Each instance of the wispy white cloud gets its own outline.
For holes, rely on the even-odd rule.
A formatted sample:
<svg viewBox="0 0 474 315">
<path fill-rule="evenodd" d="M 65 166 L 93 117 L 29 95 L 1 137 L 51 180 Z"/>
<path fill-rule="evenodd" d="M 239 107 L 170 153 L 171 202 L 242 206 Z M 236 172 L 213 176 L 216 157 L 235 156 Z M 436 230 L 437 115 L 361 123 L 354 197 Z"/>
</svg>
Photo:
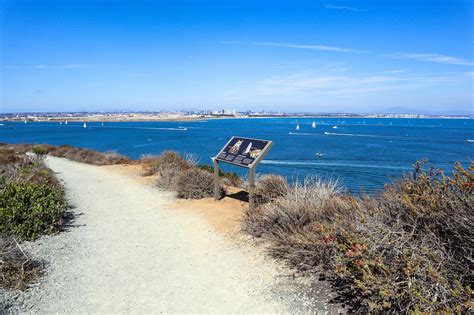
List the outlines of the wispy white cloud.
<svg viewBox="0 0 474 315">
<path fill-rule="evenodd" d="M 403 59 L 409 59 L 427 62 L 431 62 L 443 64 L 458 65 L 462 65 L 473 66 L 474 62 L 465 59 L 454 57 L 437 54 L 429 53 L 410 53 L 399 52 L 395 53 L 385 55 L 392 58 Z"/>
<path fill-rule="evenodd" d="M 472 74 L 468 73 L 454 73 L 438 75 L 430 74 L 402 74 L 402 72 L 394 72 L 388 71 L 377 74 L 347 75 L 327 75 L 295 74 L 282 77 L 264 79 L 256 84 L 258 93 L 262 95 L 291 95 L 310 92 L 331 95 L 345 95 L 353 93 L 363 93 L 374 92 L 384 90 L 406 88 L 414 88 L 424 86 L 430 86 L 455 83 L 469 82 L 472 78 Z"/>
<path fill-rule="evenodd" d="M 356 50 L 356 49 L 343 48 L 331 46 L 322 45 L 304 44 L 281 43 L 277 42 L 253 42 L 250 44 L 255 45 L 264 46 L 283 47 L 287 48 L 304 49 L 309 50 L 330 51 L 337 52 L 358 53 L 362 53 L 367 51 Z"/>
<path fill-rule="evenodd" d="M 74 64 L 54 65 L 50 65 L 39 64 L 31 66 L 26 66 L 8 65 L 4 67 L 7 69 L 72 69 L 85 68 L 90 67 L 90 65 L 82 64 Z"/>
<path fill-rule="evenodd" d="M 339 10 L 344 10 L 357 12 L 361 11 L 365 11 L 365 9 L 361 9 L 349 6 L 345 6 L 329 4 L 324 4 L 324 8 L 328 9 Z"/>
</svg>

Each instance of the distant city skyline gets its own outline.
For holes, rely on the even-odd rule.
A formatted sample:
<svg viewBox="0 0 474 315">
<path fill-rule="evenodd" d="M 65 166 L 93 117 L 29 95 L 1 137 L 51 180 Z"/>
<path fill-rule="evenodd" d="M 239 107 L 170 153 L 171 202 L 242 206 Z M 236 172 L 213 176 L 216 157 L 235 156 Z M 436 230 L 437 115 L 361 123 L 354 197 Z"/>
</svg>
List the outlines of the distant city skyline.
<svg viewBox="0 0 474 315">
<path fill-rule="evenodd" d="M 118 1 L 0 0 L 0 112 L 97 111 L 153 111 L 190 108 L 205 109 L 268 110 L 290 112 L 333 113 L 337 112 L 356 113 L 474 114 L 473 58 L 473 2 L 465 0 L 411 1 L 264 1 Z"/>
</svg>

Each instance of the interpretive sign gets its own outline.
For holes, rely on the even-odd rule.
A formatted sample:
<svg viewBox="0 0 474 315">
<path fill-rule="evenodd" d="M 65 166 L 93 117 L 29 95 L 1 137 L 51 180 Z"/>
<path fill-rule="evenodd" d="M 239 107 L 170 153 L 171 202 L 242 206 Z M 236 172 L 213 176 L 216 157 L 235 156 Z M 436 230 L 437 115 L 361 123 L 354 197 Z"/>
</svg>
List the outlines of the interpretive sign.
<svg viewBox="0 0 474 315">
<path fill-rule="evenodd" d="M 214 194 L 215 200 L 219 200 L 220 189 L 219 180 L 219 162 L 221 162 L 247 168 L 249 169 L 249 205 L 250 209 L 253 209 L 254 205 L 255 171 L 256 167 L 268 152 L 272 146 L 272 141 L 249 138 L 235 137 L 234 135 L 219 152 L 217 156 L 213 158 L 214 164 Z"/>
<path fill-rule="evenodd" d="M 230 140 L 219 153 L 216 158 L 219 161 L 243 167 L 248 167 L 252 166 L 255 161 L 258 160 L 260 161 L 262 157 L 266 154 L 269 149 L 271 145 L 271 141 L 237 137 L 232 137 Z"/>
</svg>

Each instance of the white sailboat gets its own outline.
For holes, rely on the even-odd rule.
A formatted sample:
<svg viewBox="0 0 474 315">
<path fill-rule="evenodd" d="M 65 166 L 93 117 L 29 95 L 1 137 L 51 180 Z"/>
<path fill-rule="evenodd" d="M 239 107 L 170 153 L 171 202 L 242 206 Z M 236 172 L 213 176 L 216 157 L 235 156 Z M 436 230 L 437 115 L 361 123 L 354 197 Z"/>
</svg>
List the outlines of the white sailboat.
<svg viewBox="0 0 474 315">
<path fill-rule="evenodd" d="M 338 127 L 337 126 L 333 126 L 332 129 L 337 129 Z"/>
<path fill-rule="evenodd" d="M 85 122 L 84 121 L 83 128 L 87 128 L 87 126 Z"/>
<path fill-rule="evenodd" d="M 67 119 L 65 122 L 65 125 L 69 124 L 68 123 Z"/>
<path fill-rule="evenodd" d="M 244 154 L 248 154 L 250 151 L 252 147 L 252 143 L 251 141 L 244 152 Z"/>
<path fill-rule="evenodd" d="M 300 126 L 299 123 L 297 123 L 296 128 L 296 130 L 300 130 Z"/>
<path fill-rule="evenodd" d="M 312 128 L 316 128 L 316 124 L 313 120 L 312 124 Z"/>
</svg>

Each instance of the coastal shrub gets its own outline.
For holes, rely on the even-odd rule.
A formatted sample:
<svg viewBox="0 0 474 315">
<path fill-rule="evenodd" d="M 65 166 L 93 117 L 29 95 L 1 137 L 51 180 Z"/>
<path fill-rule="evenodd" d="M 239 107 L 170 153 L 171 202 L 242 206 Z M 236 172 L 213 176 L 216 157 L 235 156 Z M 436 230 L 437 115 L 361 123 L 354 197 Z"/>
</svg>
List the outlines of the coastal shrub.
<svg viewBox="0 0 474 315">
<path fill-rule="evenodd" d="M 192 168 L 182 173 L 178 180 L 177 185 L 177 195 L 179 198 L 190 199 L 199 199 L 207 197 L 212 197 L 214 194 L 214 180 L 213 175 L 205 171 L 198 168 Z M 225 192 L 221 186 L 221 196 Z"/>
<path fill-rule="evenodd" d="M 268 185 L 270 192 L 280 194 L 272 202 L 260 205 L 257 211 L 248 211 L 244 222 L 243 229 L 256 237 L 265 236 L 269 237 L 278 234 L 294 231 L 317 219 L 322 205 L 326 200 L 340 193 L 342 189 L 337 181 L 324 181 L 317 177 L 309 177 L 301 182 L 296 182 L 293 186 L 287 187 L 282 183 L 281 179 L 274 180 L 272 185 Z"/>
<path fill-rule="evenodd" d="M 141 162 L 145 177 L 147 176 L 159 173 L 166 169 L 173 169 L 178 172 L 187 170 L 196 165 L 196 159 L 191 155 L 187 155 L 183 158 L 178 152 L 172 151 L 165 151 L 158 156 L 148 155 L 142 157 Z"/>
<path fill-rule="evenodd" d="M 0 168 L 4 168 L 10 164 L 13 163 L 17 162 L 20 158 L 18 154 L 12 149 L 4 146 L 3 146 L 1 147 L 0 148 Z"/>
<path fill-rule="evenodd" d="M 163 168 L 160 172 L 158 177 L 156 181 L 156 186 L 159 188 L 170 191 L 176 191 L 178 188 L 178 182 L 182 173 L 183 172 L 178 169 L 174 168 Z"/>
<path fill-rule="evenodd" d="M 61 217 L 66 209 L 66 203 L 64 199 L 64 192 L 60 187 L 44 182 L 18 182 L 12 181 L 7 183 L 0 193 L 0 233 L 15 235 L 19 237 L 32 240 L 36 239 L 39 235 L 53 232 L 58 230 Z"/>
<path fill-rule="evenodd" d="M 271 175 L 264 175 L 258 178 L 256 183 L 255 192 L 256 197 L 255 200 L 257 204 L 263 204 L 271 201 L 281 197 L 286 194 L 289 188 L 288 182 L 284 177 L 277 175 L 269 174 Z"/>
<path fill-rule="evenodd" d="M 66 158 L 73 161 L 95 165 L 100 165 L 128 164 L 132 162 L 130 159 L 120 154 L 113 152 L 105 152 L 105 153 L 92 150 L 69 146 L 70 145 L 62 145 L 49 151 L 49 154 L 53 155 L 53 156 Z"/>
<path fill-rule="evenodd" d="M 244 184 L 243 183 L 242 179 L 234 172 L 223 172 L 220 168 L 219 170 L 219 176 L 223 178 L 223 180 L 224 184 L 235 187 L 240 187 Z M 199 168 L 212 174 L 214 174 L 214 168 L 213 166 L 205 165 L 198 165 Z"/>
<path fill-rule="evenodd" d="M 21 248 L 19 243 L 13 238 L 5 236 L 0 236 L 0 288 L 15 290 L 21 290 L 27 288 L 28 285 L 37 281 L 43 273 L 43 267 L 40 262 L 30 259 L 25 251 Z"/>
<path fill-rule="evenodd" d="M 48 153 L 48 149 L 44 146 L 40 145 L 36 145 L 32 148 L 32 152 L 36 154 L 41 156 L 46 154 Z"/>
<path fill-rule="evenodd" d="M 458 163 L 449 177 L 440 170 L 430 169 L 426 172 L 422 170 L 423 164 L 418 162 L 412 174 L 395 183 L 387 185 L 380 194 L 369 197 L 365 196 L 358 198 L 328 191 L 316 195 L 303 190 L 294 195 L 291 187 L 288 194 L 266 204 L 247 216 L 244 223 L 245 230 L 270 242 L 269 251 L 272 256 L 282 259 L 302 273 L 324 272 L 335 284 L 338 292 L 342 292 L 346 303 L 352 306 L 355 312 L 473 312 L 472 300 L 474 231 L 473 205 L 474 167 L 465 170 Z M 300 197 L 314 196 L 308 199 Z"/>
<path fill-rule="evenodd" d="M 17 182 L 26 182 L 35 183 L 46 182 L 52 185 L 59 185 L 58 181 L 52 173 L 50 169 L 49 170 L 43 162 L 42 157 L 23 155 L 17 155 L 14 161 L 0 166 L 0 187 L 4 187 L 6 183 L 14 181 Z"/>
<path fill-rule="evenodd" d="M 35 239 L 38 235 L 51 232 L 57 229 L 57 224 L 66 208 L 66 203 L 64 199 L 64 191 L 55 177 L 52 173 L 45 165 L 42 159 L 30 156 L 20 154 L 14 158 L 9 158 L 10 163 L 0 165 L 0 233 L 19 236 L 19 237 L 29 239 Z M 10 151 L 6 154 L 11 155 Z"/>
</svg>

